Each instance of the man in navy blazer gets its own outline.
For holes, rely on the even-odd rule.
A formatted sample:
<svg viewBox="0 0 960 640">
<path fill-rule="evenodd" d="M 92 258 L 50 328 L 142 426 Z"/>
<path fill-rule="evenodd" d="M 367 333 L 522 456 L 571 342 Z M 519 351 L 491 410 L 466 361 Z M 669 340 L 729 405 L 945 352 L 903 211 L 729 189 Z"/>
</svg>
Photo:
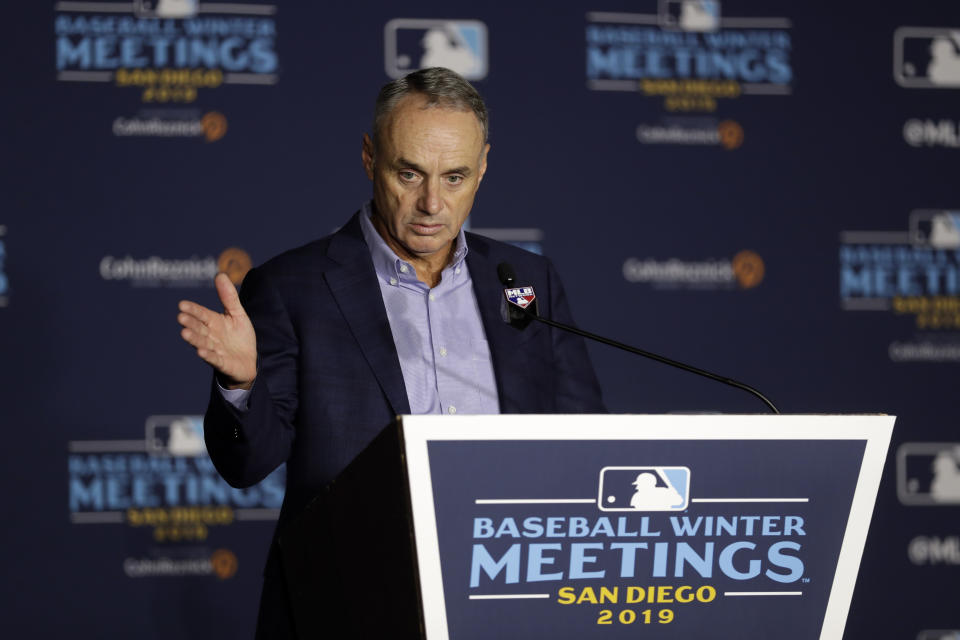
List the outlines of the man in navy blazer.
<svg viewBox="0 0 960 640">
<path fill-rule="evenodd" d="M 277 256 L 247 274 L 239 296 L 225 274 L 217 275 L 216 286 L 225 311 L 221 314 L 186 300 L 180 303 L 181 334 L 216 371 L 205 422 L 206 446 L 217 469 L 232 486 L 246 487 L 257 483 L 284 462 L 287 466 L 287 490 L 277 528 L 278 532 L 385 427 L 412 410 L 455 412 L 442 396 L 443 371 L 427 371 L 426 399 L 420 389 L 413 395 L 415 365 L 431 361 L 433 344 L 398 344 L 397 323 L 410 320 L 407 300 L 434 301 L 433 292 L 461 277 L 473 287 L 456 313 L 474 317 L 464 341 L 475 351 L 469 356 L 492 372 L 488 383 L 478 375 L 483 413 L 567 413 L 604 411 L 598 384 L 581 338 L 535 323 L 521 331 L 503 319 L 503 287 L 497 278 L 497 265 L 510 262 L 518 276 L 518 285 L 533 285 L 541 315 L 570 324 L 572 320 L 558 274 L 546 258 L 461 230 L 487 166 L 486 108 L 470 84 L 449 70 L 435 68 L 420 71 L 385 86 L 378 98 L 373 138 L 364 135 L 362 159 L 374 187 L 374 199 L 335 234 Z M 293 637 L 275 534 L 268 558 L 257 637 Z M 376 254 L 388 255 L 424 294 L 404 299 L 395 298 L 397 279 L 377 265 Z M 411 350 L 426 349 L 428 358 L 405 362 Z"/>
</svg>

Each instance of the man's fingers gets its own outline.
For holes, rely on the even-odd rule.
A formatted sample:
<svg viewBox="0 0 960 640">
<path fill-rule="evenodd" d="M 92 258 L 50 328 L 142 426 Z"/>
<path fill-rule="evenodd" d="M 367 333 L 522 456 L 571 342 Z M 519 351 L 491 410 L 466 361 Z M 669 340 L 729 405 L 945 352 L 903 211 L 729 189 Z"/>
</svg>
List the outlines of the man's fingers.
<svg viewBox="0 0 960 640">
<path fill-rule="evenodd" d="M 220 299 L 227 314 L 235 317 L 240 316 L 244 316 L 245 312 L 240 302 L 237 290 L 235 286 L 226 274 L 221 272 L 215 278 L 215 285 Z"/>
<path fill-rule="evenodd" d="M 177 320 L 180 325 L 202 335 L 206 333 L 207 329 L 206 325 L 202 323 L 199 319 L 194 316 L 182 312 L 177 315 Z"/>
<path fill-rule="evenodd" d="M 181 329 L 181 337 L 189 344 L 195 348 L 198 356 L 209 364 L 213 365 L 217 370 L 222 368 L 224 360 L 223 355 L 218 348 L 218 343 L 210 337 L 205 335 L 201 335 L 194 331 L 188 328 Z"/>
<path fill-rule="evenodd" d="M 202 348 L 212 350 L 216 348 L 219 343 L 210 336 L 187 328 L 181 329 L 181 337 L 192 346 L 199 349 Z"/>
<path fill-rule="evenodd" d="M 181 338 L 194 348 L 198 356 L 230 379 L 252 381 L 256 374 L 256 346 L 253 328 L 242 307 L 235 287 L 225 274 L 218 274 L 215 281 L 218 294 L 224 306 L 226 315 L 217 312 L 187 300 L 179 301 L 177 320 L 181 327 Z"/>
<path fill-rule="evenodd" d="M 178 308 L 181 314 L 186 314 L 194 317 L 200 322 L 204 324 L 208 324 L 215 312 L 199 304 L 186 300 L 181 300 L 178 305 Z"/>
</svg>

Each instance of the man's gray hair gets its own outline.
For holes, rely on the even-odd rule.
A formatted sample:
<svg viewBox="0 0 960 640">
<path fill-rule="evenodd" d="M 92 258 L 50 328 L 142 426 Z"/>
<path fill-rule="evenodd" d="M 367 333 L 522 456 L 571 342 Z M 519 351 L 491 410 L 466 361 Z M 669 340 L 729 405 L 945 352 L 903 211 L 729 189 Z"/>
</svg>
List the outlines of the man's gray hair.
<svg viewBox="0 0 960 640">
<path fill-rule="evenodd" d="M 481 125 L 483 141 L 487 141 L 489 129 L 487 109 L 480 95 L 472 85 L 456 72 L 443 67 L 432 67 L 413 72 L 383 86 L 376 100 L 373 125 L 373 140 L 375 149 L 378 143 L 378 137 L 386 119 L 399 102 L 408 95 L 423 95 L 427 100 L 427 107 L 438 107 L 473 112 Z"/>
</svg>

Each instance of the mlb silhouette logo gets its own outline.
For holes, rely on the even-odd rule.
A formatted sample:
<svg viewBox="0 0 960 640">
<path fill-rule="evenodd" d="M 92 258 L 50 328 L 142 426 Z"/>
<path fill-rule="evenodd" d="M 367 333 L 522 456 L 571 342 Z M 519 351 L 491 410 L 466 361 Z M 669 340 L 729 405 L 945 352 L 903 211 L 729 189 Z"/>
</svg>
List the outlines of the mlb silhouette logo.
<svg viewBox="0 0 960 640">
<path fill-rule="evenodd" d="M 690 470 L 686 467 L 649 467 L 604 467 L 600 473 L 598 500 L 598 508 L 603 511 L 629 512 L 644 511 L 681 511 L 686 510 L 689 502 L 689 488 Z"/>
<path fill-rule="evenodd" d="M 533 287 L 526 287 L 514 288 L 505 290 L 505 295 L 508 302 L 523 309 L 527 308 L 535 299 L 535 293 Z"/>
<path fill-rule="evenodd" d="M 912 242 L 916 245 L 927 245 L 935 249 L 960 249 L 960 211 L 938 210 L 915 210 L 910 213 L 910 226 Z"/>
<path fill-rule="evenodd" d="M 487 28 L 483 22 L 475 20 L 410 19 L 400 18 L 389 21 L 385 27 L 385 69 L 388 76 L 398 78 L 418 69 L 433 67 L 445 67 L 458 73 L 468 80 L 480 80 L 486 77 L 488 70 Z"/>
<path fill-rule="evenodd" d="M 165 18 L 191 18 L 196 16 L 199 9 L 198 0 L 136 0 L 133 4 L 135 14 L 140 17 Z"/>
<path fill-rule="evenodd" d="M 206 454 L 206 450 L 203 433 L 203 417 L 192 415 L 162 415 L 158 416 L 149 416 L 146 422 L 146 442 L 148 452 L 154 455 L 167 455 L 177 457 L 194 457 Z"/>
<path fill-rule="evenodd" d="M 913 443 L 907 442 L 900 446 L 897 453 L 898 492 L 901 503 L 908 505 L 937 505 L 960 504 L 960 443 Z"/>
<path fill-rule="evenodd" d="M 898 84 L 907 88 L 960 88 L 960 28 L 926 27 L 899 27 L 894 34 L 894 77 Z"/>
<path fill-rule="evenodd" d="M 678 28 L 684 31 L 717 31 L 720 27 L 720 2 L 716 0 L 661 0 L 659 14 L 661 25 L 666 28 Z"/>
</svg>

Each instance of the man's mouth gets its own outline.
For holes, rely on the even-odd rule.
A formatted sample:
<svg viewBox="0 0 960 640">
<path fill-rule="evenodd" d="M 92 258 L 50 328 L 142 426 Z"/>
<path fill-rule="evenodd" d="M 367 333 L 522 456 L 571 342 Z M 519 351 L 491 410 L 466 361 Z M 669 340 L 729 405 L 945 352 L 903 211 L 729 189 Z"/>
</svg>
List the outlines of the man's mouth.
<svg viewBox="0 0 960 640">
<path fill-rule="evenodd" d="M 431 235 L 436 233 L 443 229 L 443 224 L 438 224 L 416 223 L 411 223 L 410 226 L 417 234 Z"/>
</svg>

